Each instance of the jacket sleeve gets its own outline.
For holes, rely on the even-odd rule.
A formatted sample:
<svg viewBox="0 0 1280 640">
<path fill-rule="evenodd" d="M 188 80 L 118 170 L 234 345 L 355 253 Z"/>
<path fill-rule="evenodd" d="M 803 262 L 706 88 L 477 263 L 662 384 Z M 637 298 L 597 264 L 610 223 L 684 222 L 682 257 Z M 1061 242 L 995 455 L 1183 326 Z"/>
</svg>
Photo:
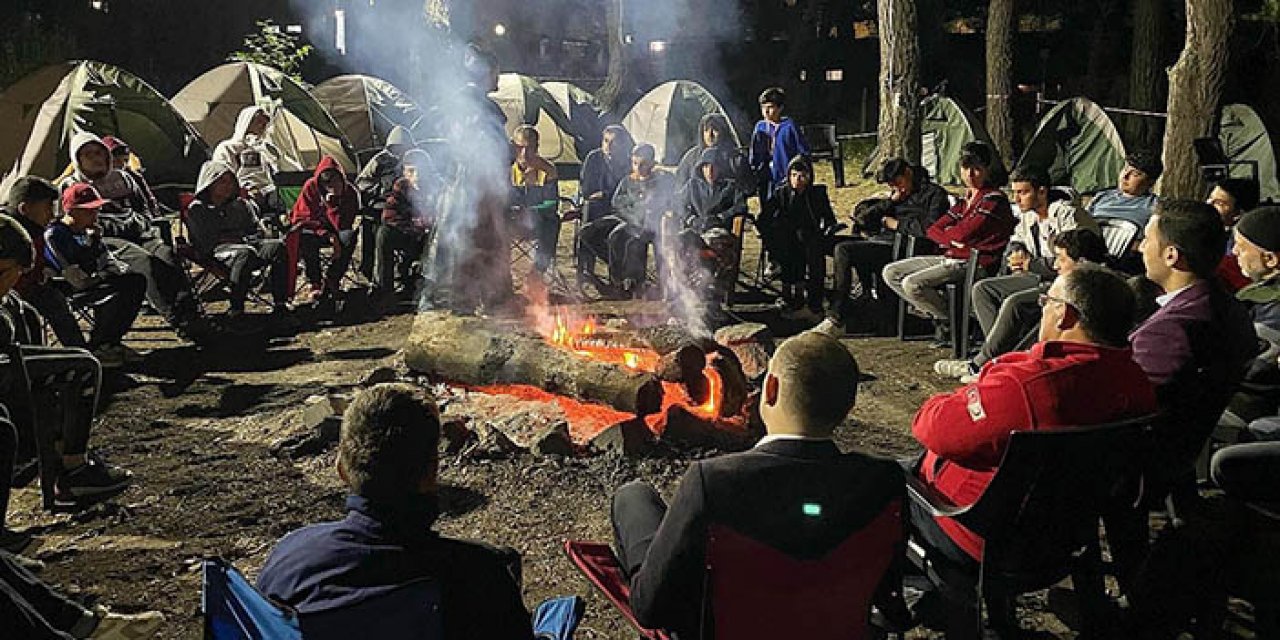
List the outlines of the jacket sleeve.
<svg viewBox="0 0 1280 640">
<path fill-rule="evenodd" d="M 196 202 L 188 210 L 186 223 L 188 238 L 191 245 L 200 253 L 206 255 L 211 254 L 217 243 L 217 230 L 210 223 L 210 214 L 208 208 Z"/>
<path fill-rule="evenodd" d="M 699 615 L 705 562 L 707 527 L 706 505 L 701 465 L 694 463 L 684 475 L 638 571 L 631 581 L 631 603 L 637 620 L 647 628 L 690 628 L 688 615 Z"/>
<path fill-rule="evenodd" d="M 984 203 L 979 203 L 977 210 L 961 218 L 957 222 L 942 229 L 939 235 L 943 240 L 939 244 L 946 245 L 954 241 L 968 247 L 974 244 L 977 239 L 982 238 L 998 231 L 997 226 L 1001 224 L 997 218 L 998 212 L 993 209 L 989 210 Z M 930 229 L 931 233 L 937 226 Z M 933 238 L 932 232 L 929 237 Z"/>
<path fill-rule="evenodd" d="M 940 217 L 931 225 L 925 230 L 925 236 L 932 241 L 945 248 L 948 246 L 950 241 L 949 228 L 956 224 L 957 219 L 950 211 Z"/>
<path fill-rule="evenodd" d="M 810 155 L 810 149 L 798 126 L 792 121 L 791 126 L 785 128 L 785 136 L 779 141 L 786 152 L 787 158 L 793 158 L 799 155 Z"/>
<path fill-rule="evenodd" d="M 1193 358 L 1190 343 L 1186 332 L 1177 322 L 1153 316 L 1154 322 L 1150 319 L 1136 330 L 1130 338 L 1134 361 L 1142 368 L 1151 382 L 1158 387 L 1169 383 L 1177 372 Z"/>
<path fill-rule="evenodd" d="M 914 419 L 912 430 L 917 440 L 929 450 L 946 460 L 971 468 L 993 468 L 998 465 L 1007 445 L 1010 432 L 1026 428 L 1028 412 L 1022 388 L 1014 375 L 998 372 L 994 375 L 989 367 L 975 383 L 948 393 L 933 396 L 922 407 Z"/>
</svg>

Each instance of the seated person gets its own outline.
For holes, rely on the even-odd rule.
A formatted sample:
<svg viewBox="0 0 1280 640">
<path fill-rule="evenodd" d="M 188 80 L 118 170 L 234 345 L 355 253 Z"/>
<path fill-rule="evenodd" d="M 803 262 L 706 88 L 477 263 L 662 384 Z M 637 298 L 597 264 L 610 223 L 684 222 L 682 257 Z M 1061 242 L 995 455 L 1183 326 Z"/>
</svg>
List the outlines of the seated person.
<svg viewBox="0 0 1280 640">
<path fill-rule="evenodd" d="M 724 176 L 721 172 L 718 152 L 711 148 L 704 150 L 697 165 L 697 176 L 682 186 L 679 197 L 684 215 L 682 229 L 676 237 L 676 248 L 672 256 L 678 263 L 674 265 L 668 265 L 668 269 L 685 274 L 692 290 L 699 293 L 714 289 L 723 290 L 733 284 L 724 280 L 733 273 L 731 267 L 738 263 L 739 248 L 732 232 L 733 218 L 747 215 L 746 193 L 739 187 L 737 182 Z"/>
<path fill-rule="evenodd" d="M 656 169 L 655 150 L 652 145 L 642 144 L 633 148 L 631 156 L 632 172 L 619 183 L 611 201 L 612 214 L 583 226 L 580 235 L 578 266 L 580 276 L 594 281 L 594 265 L 597 257 L 606 256 L 612 285 L 628 297 L 637 294 L 644 283 L 648 249 L 660 232 L 664 217 L 675 209 L 673 177 Z"/>
<path fill-rule="evenodd" d="M 268 140 L 268 132 L 272 118 L 264 107 L 253 105 L 241 110 L 237 117 L 232 136 L 222 141 L 214 148 L 212 159 L 231 167 L 236 174 L 241 186 L 258 206 L 264 217 L 273 223 L 278 222 L 278 217 L 285 213 L 284 206 L 274 181 L 276 175 L 281 169 L 279 163 L 287 158 Z M 286 170 L 300 170 L 302 167 L 292 166 Z"/>
<path fill-rule="evenodd" d="M 701 119 L 699 125 L 699 142 L 685 152 L 677 167 L 675 177 L 677 186 L 681 188 L 698 177 L 699 167 L 706 157 L 706 152 L 711 150 L 713 160 L 717 165 L 718 175 L 734 182 L 744 191 L 750 191 L 753 182 L 744 156 L 737 146 L 731 126 L 726 115 L 717 112 L 705 114 Z"/>
<path fill-rule="evenodd" d="M 383 149 L 373 156 L 365 165 L 356 178 L 355 184 L 360 193 L 363 206 L 361 213 L 360 238 L 361 255 L 360 270 L 370 281 L 374 281 L 377 256 L 376 247 L 382 214 L 379 210 L 391 194 L 395 184 L 404 174 L 402 158 L 417 145 L 408 130 L 396 124 L 389 132 Z M 419 169 L 425 174 L 430 169 L 424 166 Z"/>
<path fill-rule="evenodd" d="M 1234 293 L 1250 284 L 1250 279 L 1241 272 L 1237 258 L 1233 252 L 1233 238 L 1230 233 L 1243 214 L 1257 207 L 1260 199 L 1260 188 L 1257 179 L 1251 178 L 1227 178 L 1215 184 L 1209 195 L 1207 202 L 1217 211 L 1229 235 L 1226 253 L 1217 270 L 1217 275 L 1223 285 Z"/>
<path fill-rule="evenodd" d="M 950 208 L 949 196 L 944 189 L 932 181 L 925 167 L 911 164 L 902 158 L 893 158 L 886 161 L 877 174 L 877 181 L 892 188 L 889 196 L 875 201 L 855 212 L 853 228 L 855 238 L 838 242 L 833 250 L 835 266 L 835 288 L 832 304 L 827 314 L 832 326 L 843 326 L 852 319 L 853 311 L 870 299 L 873 275 L 878 273 L 891 261 L 895 233 L 916 237 L 924 249 L 925 232 Z M 854 272 L 861 287 L 858 302 L 851 300 Z"/>
<path fill-rule="evenodd" d="M 160 213 L 160 206 L 143 174 L 141 159 L 134 155 L 132 148 L 122 139 L 110 135 L 101 137 L 102 143 L 109 150 L 113 169 L 127 174 L 138 186 L 148 203 L 148 209 L 154 213 Z"/>
<path fill-rule="evenodd" d="M 287 253 L 282 241 L 270 238 L 253 202 L 240 196 L 240 188 L 236 176 L 229 166 L 216 161 L 207 161 L 201 168 L 196 187 L 195 198 L 188 207 L 187 220 L 189 239 L 194 249 L 203 256 L 220 262 L 229 270 L 230 292 L 230 315 L 237 316 L 244 312 L 245 301 L 253 282 L 253 273 L 261 269 L 268 269 L 267 282 L 272 298 L 272 314 L 287 312 L 288 291 L 287 272 Z"/>
<path fill-rule="evenodd" d="M 19 346 L 30 383 L 29 389 L 6 389 L 2 398 L 15 419 L 22 415 L 34 415 L 42 427 L 57 430 L 62 467 L 54 488 L 55 499 L 62 504 L 76 504 L 84 500 L 118 493 L 130 484 L 132 474 L 124 469 L 104 463 L 88 452 L 88 444 L 101 387 L 101 367 L 91 354 L 84 349 L 43 347 L 39 316 L 10 290 L 23 271 L 33 265 L 33 243 L 19 223 L 8 216 L 0 216 L 0 345 Z M 22 425 L 20 436 L 30 432 L 32 425 Z M 68 193 L 81 191 L 73 187 Z"/>
<path fill-rule="evenodd" d="M 65 293 L 50 280 L 49 273 L 52 269 L 46 257 L 45 233 L 48 225 L 54 220 L 58 190 L 46 180 L 32 175 L 16 180 L 9 193 L 9 207 L 0 207 L 0 212 L 14 217 L 31 237 L 36 253 L 34 265 L 23 274 L 14 288 L 23 300 L 33 306 L 48 323 L 62 346 L 89 348 L 106 368 L 122 366 L 126 356 L 137 357 L 136 353 L 122 346 L 122 340 L 136 318 L 146 291 L 146 278 L 140 274 L 124 274 L 118 277 L 109 277 L 89 289 L 92 299 L 106 299 L 93 307 L 95 315 L 90 337 L 87 341 Z"/>
<path fill-rule="evenodd" d="M 906 499 L 902 469 L 897 463 L 858 452 L 841 453 L 831 438 L 833 430 L 843 422 L 856 401 L 858 365 L 846 348 L 829 335 L 809 330 L 782 343 L 770 361 L 759 408 L 768 434 L 750 451 L 725 455 L 692 463 L 680 482 L 669 507 L 651 485 L 638 480 L 622 486 L 614 496 L 611 514 L 619 561 L 631 584 L 630 604 L 639 623 L 648 628 L 674 631 L 681 637 L 715 637 L 713 616 L 702 608 L 708 582 L 707 541 L 713 527 L 727 527 L 788 556 L 808 560 L 821 559 L 881 514 L 892 501 Z M 900 546 L 896 547 L 873 601 L 888 616 L 900 611 Z M 758 583 L 754 588 L 768 590 L 771 585 Z"/>
<path fill-rule="evenodd" d="M 1158 198 L 1151 191 L 1163 169 L 1159 155 L 1145 151 L 1135 151 L 1126 156 L 1124 166 L 1119 176 L 1117 188 L 1103 191 L 1095 195 L 1087 206 L 1088 212 L 1095 218 L 1106 217 L 1128 220 L 1138 226 L 1139 232 L 1134 242 L 1134 251 Z M 1116 266 L 1127 273 L 1134 274 L 1143 272 L 1138 255 L 1125 254 Z"/>
<path fill-rule="evenodd" d="M 974 384 L 929 398 L 914 418 L 913 433 L 926 450 L 917 472 L 920 478 L 959 507 L 978 502 L 998 468 L 1012 432 L 1104 424 L 1151 414 L 1157 409 L 1154 390 L 1143 371 L 1133 362 L 1126 338 L 1133 318 L 1134 297 L 1123 278 L 1095 265 L 1083 265 L 1056 279 L 1042 299 L 1044 306 L 1038 343 L 1028 351 L 1007 354 L 985 365 Z M 912 502 L 910 516 L 913 528 L 927 546 L 950 562 L 977 570 L 985 540 L 952 518 L 934 518 L 928 510 Z"/>
<path fill-rule="evenodd" d="M 119 260 L 127 264 L 130 272 L 143 275 L 147 280 L 147 300 L 150 306 L 183 336 L 197 341 L 209 334 L 210 328 L 200 315 L 199 304 L 186 273 L 169 243 L 153 221 L 157 213 L 148 195 L 129 174 L 112 168 L 112 159 L 106 146 L 94 134 L 80 133 L 72 138 L 71 149 L 74 171 L 60 186 L 64 192 L 73 185 L 82 184 L 93 186 L 105 201 L 98 221 L 105 242 Z"/>
<path fill-rule="evenodd" d="M 518 553 L 510 549 L 445 537 L 430 529 L 438 516 L 438 446 L 441 422 L 437 406 L 425 390 L 406 384 L 381 384 L 358 393 L 344 414 L 338 450 L 338 472 L 350 491 L 345 520 L 305 527 L 282 538 L 266 561 L 256 585 L 268 597 L 305 615 L 359 604 L 426 577 L 437 580 L 441 586 L 444 638 L 531 639 L 531 619 L 521 599 Z M 406 638 L 415 630 L 404 629 Z"/>
<path fill-rule="evenodd" d="M 293 230 L 287 242 L 290 249 L 290 266 L 296 265 L 296 256 L 301 255 L 310 289 L 306 302 L 315 299 L 330 300 L 341 290 L 341 281 L 351 262 L 357 237 L 353 227 L 360 208 L 359 192 L 348 182 L 338 161 L 330 156 L 325 156 L 318 164 L 312 177 L 307 180 L 292 210 L 290 222 Z M 333 255 L 326 272 L 322 274 L 320 250 L 325 245 L 333 247 Z"/>
<path fill-rule="evenodd" d="M 514 132 L 513 141 L 516 151 L 516 157 L 511 167 L 512 195 L 510 205 L 515 225 L 515 235 L 534 238 L 535 246 L 533 270 L 538 274 L 545 274 L 554 261 L 560 228 L 559 207 L 559 191 L 556 167 L 538 154 L 539 132 L 531 125 L 522 125 Z"/>
<path fill-rule="evenodd" d="M 430 171 L 430 162 L 427 153 L 414 149 L 405 154 L 402 163 L 403 175 L 394 182 L 382 211 L 382 220 L 377 233 L 376 267 L 374 284 L 377 291 L 383 295 L 395 292 L 395 279 L 398 272 L 402 293 L 414 293 L 415 286 L 411 276 L 413 265 L 422 262 L 428 232 L 434 227 L 436 219 L 436 202 L 441 186 Z"/>
<path fill-rule="evenodd" d="M 157 611 L 149 611 L 138 614 L 119 614 L 99 605 L 89 608 L 52 588 L 23 567 L 19 558 L 0 550 L 0 619 L 5 621 L 6 637 L 29 639 L 69 639 L 92 638 L 114 639 L 155 637 L 165 621 L 163 614 Z"/>
<path fill-rule="evenodd" d="M 825 185 L 813 184 L 813 165 L 806 156 L 798 156 L 791 161 L 785 184 L 773 190 L 773 194 L 764 204 L 756 225 L 767 252 L 780 265 L 782 290 L 779 306 L 792 313 L 806 309 L 809 315 L 797 314 L 801 319 L 817 321 L 824 311 L 825 259 L 832 246 L 831 236 L 836 232 L 837 225 Z"/>
<path fill-rule="evenodd" d="M 1006 353 L 1028 349 L 1037 340 L 1041 313 L 1039 296 L 1047 291 L 1052 280 L 1034 289 L 1019 292 L 999 302 L 998 312 L 991 316 L 984 314 L 978 315 L 985 337 L 982 347 L 972 359 L 958 360 L 941 360 L 935 363 L 935 370 L 938 374 L 958 378 L 963 385 L 972 382 L 986 363 Z M 1079 228 L 1066 231 L 1053 239 L 1055 257 L 1053 268 L 1059 276 L 1065 275 L 1081 264 L 1105 265 L 1108 257 L 1107 249 L 1101 236 L 1088 229 Z M 985 291 L 979 293 L 975 284 L 975 295 L 990 295 Z"/>
<path fill-rule="evenodd" d="M 1230 401 L 1228 412 L 1241 426 L 1258 419 L 1280 413 L 1280 369 L 1277 365 L 1277 356 L 1280 352 L 1280 207 L 1268 206 L 1251 211 L 1240 218 L 1233 231 L 1234 239 L 1232 250 L 1237 259 L 1240 271 L 1252 283 L 1236 293 L 1236 298 L 1247 307 L 1256 332 L 1265 348 L 1248 364 L 1239 388 Z"/>
<path fill-rule="evenodd" d="M 112 368 L 139 362 L 143 356 L 120 343 L 139 314 L 146 286 L 145 277 L 132 271 L 128 265 L 115 257 L 97 225 L 100 207 L 106 203 L 89 184 L 74 184 L 62 193 L 63 219 L 48 223 L 43 232 L 43 263 L 50 273 L 63 277 L 73 292 L 113 297 L 98 308 L 94 329 L 87 347 L 91 347 L 102 366 Z M 65 295 L 43 292 L 35 297 L 48 305 L 56 304 L 58 297 L 66 304 Z M 63 332 L 70 333 L 70 325 Z M 68 347 L 76 345 L 64 343 Z"/>
<path fill-rule="evenodd" d="M 627 130 L 620 125 L 609 125 L 603 129 L 601 147 L 588 153 L 582 164 L 580 172 L 579 194 L 585 205 L 584 225 L 597 220 L 611 213 L 611 199 L 619 184 L 631 171 L 630 156 L 635 144 Z"/>
<path fill-rule="evenodd" d="M 991 180 L 991 168 L 996 156 L 991 146 L 978 140 L 964 144 L 960 159 L 961 175 L 967 189 L 964 199 L 952 207 L 927 230 L 926 236 L 940 247 L 943 255 L 911 257 L 886 265 L 882 272 L 883 281 L 907 302 L 935 322 L 941 335 L 945 336 L 948 326 L 947 302 L 940 290 L 948 283 L 962 281 L 965 276 L 965 262 L 973 251 L 979 252 L 979 266 L 989 268 L 995 264 L 1017 225 L 1008 200 Z"/>
</svg>

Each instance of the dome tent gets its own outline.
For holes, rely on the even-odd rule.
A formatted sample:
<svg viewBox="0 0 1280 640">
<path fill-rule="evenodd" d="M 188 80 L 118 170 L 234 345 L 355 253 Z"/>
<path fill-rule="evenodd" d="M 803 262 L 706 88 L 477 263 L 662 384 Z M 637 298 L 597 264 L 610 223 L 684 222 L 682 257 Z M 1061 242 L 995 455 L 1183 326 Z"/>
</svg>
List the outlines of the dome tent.
<svg viewBox="0 0 1280 640">
<path fill-rule="evenodd" d="M 984 125 L 974 112 L 950 97 L 934 93 L 922 100 L 921 151 L 921 163 L 934 181 L 941 185 L 954 186 L 963 186 L 959 165 L 962 147 L 967 143 L 975 140 L 993 144 Z M 868 155 L 868 164 L 863 167 L 864 175 L 869 176 L 875 174 L 876 168 L 870 165 L 879 157 L 878 150 Z M 994 175 L 1005 176 L 1003 159 L 997 159 Z"/>
<path fill-rule="evenodd" d="M 600 146 L 602 132 L 606 122 L 598 103 L 593 95 L 580 87 L 566 82 L 552 81 L 542 85 L 553 98 L 568 117 L 570 130 L 576 139 L 578 156 L 583 157 L 592 150 Z"/>
<path fill-rule="evenodd" d="M 178 187 L 190 188 L 194 183 L 201 165 L 208 157 L 208 148 L 197 133 L 163 96 L 140 78 L 113 65 L 92 61 L 73 61 L 45 67 L 17 82 L 0 94 L 0 120 L 6 124 L 0 132 L 0 171 L 9 175 L 4 184 L 22 175 L 35 174 L 52 179 L 61 174 L 70 161 L 69 146 L 72 136 L 81 131 L 102 135 L 113 135 L 128 142 L 146 168 L 146 177 L 154 188 Z"/>
<path fill-rule="evenodd" d="M 578 153 L 579 138 L 574 135 L 569 117 L 550 93 L 536 80 L 527 76 L 509 73 L 500 75 L 497 91 L 489 96 L 499 105 L 506 117 L 506 129 L 509 136 L 520 126 L 526 124 L 535 126 L 540 135 L 539 154 L 547 160 L 559 164 L 581 164 L 581 158 Z"/>
<path fill-rule="evenodd" d="M 280 71 L 266 66 L 245 62 L 236 62 L 222 65 L 206 72 L 186 85 L 172 100 L 174 106 L 201 134 L 209 144 L 215 146 L 232 135 L 236 118 L 242 109 L 254 105 L 266 108 L 273 115 L 269 138 L 282 154 L 280 169 L 284 171 L 312 170 L 323 156 L 332 155 L 348 171 L 355 172 L 354 156 L 338 125 L 312 93 Z"/>
<path fill-rule="evenodd" d="M 1042 118 L 1018 163 L 1018 167 L 1037 166 L 1047 170 L 1054 185 L 1070 186 L 1080 193 L 1092 193 L 1115 187 L 1117 178 L 1124 166 L 1125 146 L 1111 120 L 1099 106 L 1085 98 L 1077 97 L 1058 104 Z"/>
<path fill-rule="evenodd" d="M 700 119 L 708 113 L 720 113 L 728 119 L 728 115 L 719 101 L 707 90 L 696 82 L 680 80 L 668 82 L 658 86 L 640 98 L 623 119 L 622 124 L 638 143 L 648 143 L 654 146 L 659 163 L 668 166 L 677 165 L 686 151 L 698 143 Z M 734 145 L 741 147 L 741 142 L 735 129 L 734 134 Z"/>
<path fill-rule="evenodd" d="M 311 91 L 333 118 L 348 141 L 361 156 L 370 155 L 383 147 L 390 130 L 396 126 L 402 126 L 413 134 L 423 118 L 423 112 L 410 97 L 391 83 L 372 76 L 351 74 L 333 77 L 315 86 Z"/>
<path fill-rule="evenodd" d="M 1274 146 L 1265 126 L 1255 111 L 1246 105 L 1232 104 L 1223 108 L 1219 124 L 1219 138 L 1222 143 L 1223 150 L 1232 164 L 1231 176 L 1246 177 L 1254 175 L 1249 165 L 1256 165 L 1261 197 L 1263 201 L 1280 202 L 1280 183 L 1277 179 L 1277 167 Z"/>
</svg>

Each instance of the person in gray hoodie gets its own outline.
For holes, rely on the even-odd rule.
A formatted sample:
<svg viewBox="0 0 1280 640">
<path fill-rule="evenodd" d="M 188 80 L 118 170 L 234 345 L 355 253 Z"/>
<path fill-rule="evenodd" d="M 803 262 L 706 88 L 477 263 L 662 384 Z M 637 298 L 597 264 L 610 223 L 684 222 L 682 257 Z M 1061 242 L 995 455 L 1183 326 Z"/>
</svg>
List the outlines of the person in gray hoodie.
<svg viewBox="0 0 1280 640">
<path fill-rule="evenodd" d="M 268 269 L 267 283 L 272 296 L 272 313 L 281 313 L 287 310 L 287 254 L 282 241 L 269 238 L 255 203 L 239 195 L 240 185 L 232 168 L 218 161 L 208 161 L 202 166 L 197 183 L 195 197 L 188 208 L 187 218 L 188 240 L 198 253 L 227 267 L 231 284 L 230 315 L 243 314 L 246 297 L 253 283 L 253 273 L 264 268 Z"/>
<path fill-rule="evenodd" d="M 281 170 L 281 161 L 288 161 L 268 139 L 268 130 L 271 124 L 271 114 L 264 108 L 256 105 L 245 108 L 238 114 L 232 136 L 215 146 L 212 159 L 230 167 L 249 196 L 259 207 L 264 216 L 278 216 L 284 214 L 286 208 L 278 193 L 273 175 Z M 295 165 L 287 168 L 291 170 L 302 170 L 303 168 Z"/>
<path fill-rule="evenodd" d="M 403 174 L 403 160 L 406 153 L 415 147 L 415 143 L 409 131 L 398 124 L 388 134 L 384 148 L 371 158 L 358 175 L 355 184 L 361 195 L 361 201 L 366 205 L 361 212 L 360 229 L 361 259 L 359 269 L 366 278 L 373 280 L 377 253 L 376 247 L 383 207 L 391 193 L 396 182 Z M 427 166 L 417 169 L 425 174 Z"/>
</svg>

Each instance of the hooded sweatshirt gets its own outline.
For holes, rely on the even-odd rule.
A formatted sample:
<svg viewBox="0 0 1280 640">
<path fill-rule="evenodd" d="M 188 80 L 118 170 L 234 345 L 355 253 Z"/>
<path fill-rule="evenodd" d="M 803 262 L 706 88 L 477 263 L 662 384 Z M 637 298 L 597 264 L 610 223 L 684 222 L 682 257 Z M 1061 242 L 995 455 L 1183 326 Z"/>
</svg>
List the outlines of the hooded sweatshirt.
<svg viewBox="0 0 1280 640">
<path fill-rule="evenodd" d="M 273 176 L 278 170 L 279 155 L 273 146 L 264 138 L 257 135 L 248 133 L 248 127 L 257 113 L 269 115 L 262 107 L 250 106 L 243 109 L 238 115 L 232 137 L 222 142 L 215 148 L 212 159 L 228 166 L 236 173 L 242 187 L 265 194 L 273 193 L 276 189 Z"/>
<path fill-rule="evenodd" d="M 249 237 L 264 233 L 255 204 L 237 195 L 221 205 L 213 203 L 208 190 L 220 177 L 234 171 L 227 165 L 216 160 L 203 163 L 196 185 L 196 197 L 188 207 L 186 221 L 189 242 L 203 255 L 212 255 L 218 245 L 244 243 Z"/>
<path fill-rule="evenodd" d="M 789 117 L 785 117 L 775 124 L 763 119 L 757 123 L 752 135 L 749 153 L 749 165 L 756 173 L 766 177 L 770 182 L 770 193 L 786 181 L 788 164 L 797 156 L 807 156 L 810 150 L 797 125 Z"/>
<path fill-rule="evenodd" d="M 745 159 L 735 145 L 732 130 L 726 117 L 718 113 L 711 113 L 703 116 L 699 126 L 698 143 L 686 151 L 679 164 L 676 173 L 677 189 L 684 189 L 693 180 L 701 178 L 699 173 L 705 151 L 709 149 L 714 152 L 719 177 L 737 182 L 740 188 L 750 182 L 750 174 L 746 167 Z M 712 147 L 705 147 L 701 131 L 708 127 L 715 127 L 719 132 L 716 145 Z"/>
<path fill-rule="evenodd" d="M 355 186 L 349 183 L 346 179 L 341 166 L 336 159 L 330 156 L 324 156 L 316 167 L 311 178 L 306 181 L 292 211 L 290 221 L 299 228 L 312 230 L 318 235 L 325 236 L 332 232 L 351 229 L 360 208 L 360 198 Z M 321 175 L 327 170 L 335 170 L 342 178 L 338 193 L 334 203 L 327 202 L 325 189 L 321 185 Z"/>
<path fill-rule="evenodd" d="M 389 133 L 383 150 L 376 154 L 364 167 L 356 179 L 356 185 L 365 203 L 370 204 L 384 200 L 391 192 L 394 184 L 403 172 L 403 159 L 391 151 L 392 146 L 412 147 L 416 144 L 409 132 L 403 127 L 396 125 Z"/>
<path fill-rule="evenodd" d="M 90 183 L 103 198 L 111 201 L 101 209 L 98 222 L 105 236 L 119 238 L 138 244 L 143 244 L 158 237 L 151 224 L 150 199 L 140 185 L 127 173 L 111 168 L 103 176 L 92 180 L 84 174 L 79 164 L 79 154 L 87 145 L 94 144 L 101 146 L 109 154 L 109 148 L 93 133 L 81 132 L 73 136 L 70 149 L 73 172 L 59 186 L 62 190 L 76 183 Z"/>
</svg>

